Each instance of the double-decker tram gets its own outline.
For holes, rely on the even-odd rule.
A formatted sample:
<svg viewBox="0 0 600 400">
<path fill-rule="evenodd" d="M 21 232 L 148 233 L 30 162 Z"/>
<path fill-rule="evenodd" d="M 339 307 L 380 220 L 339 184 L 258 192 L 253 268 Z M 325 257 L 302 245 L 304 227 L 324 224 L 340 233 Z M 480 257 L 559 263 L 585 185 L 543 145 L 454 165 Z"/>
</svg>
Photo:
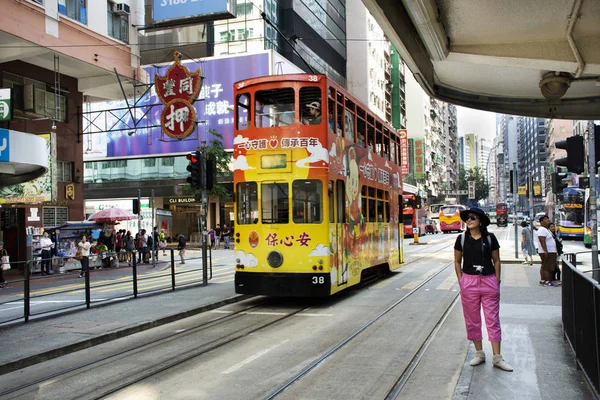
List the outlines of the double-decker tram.
<svg viewBox="0 0 600 400">
<path fill-rule="evenodd" d="M 415 235 L 414 229 L 417 229 L 418 236 L 422 236 L 427 233 L 426 228 L 427 213 L 423 206 L 423 199 L 419 196 L 409 194 L 405 194 L 403 197 L 403 211 L 402 209 L 403 216 L 404 236 L 406 237 Z"/>
<path fill-rule="evenodd" d="M 567 238 L 584 239 L 585 215 L 585 190 L 573 187 L 569 187 L 564 189 L 560 196 L 561 203 L 557 220 L 558 233 L 561 238 Z"/>
<path fill-rule="evenodd" d="M 506 203 L 499 203 L 497 204 L 496 205 L 496 220 L 497 226 L 501 227 L 505 227 L 508 226 L 508 215 L 509 211 L 508 204 Z"/>
<path fill-rule="evenodd" d="M 463 205 L 450 205 L 444 206 L 440 208 L 439 216 L 440 230 L 444 233 L 449 233 L 454 231 L 459 232 L 463 231 L 465 228 L 465 224 L 460 217 L 460 212 L 467 209 L 467 207 Z"/>
<path fill-rule="evenodd" d="M 359 283 L 368 276 L 391 271 L 403 266 L 402 203 L 402 186 L 400 168 L 400 140 L 395 130 L 380 119 L 342 88 L 322 75 L 296 74 L 260 77 L 237 82 L 234 86 L 235 112 L 236 119 L 233 155 L 236 265 L 235 286 L 236 293 L 278 296 L 327 296 Z"/>
</svg>

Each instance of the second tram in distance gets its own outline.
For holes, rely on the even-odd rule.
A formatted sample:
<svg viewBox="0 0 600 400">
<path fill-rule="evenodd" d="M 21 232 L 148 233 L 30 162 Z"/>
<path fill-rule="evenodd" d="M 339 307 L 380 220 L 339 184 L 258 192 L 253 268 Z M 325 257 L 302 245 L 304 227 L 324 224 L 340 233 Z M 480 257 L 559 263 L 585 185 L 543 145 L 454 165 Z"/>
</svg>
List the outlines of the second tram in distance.
<svg viewBox="0 0 600 400">
<path fill-rule="evenodd" d="M 237 82 L 234 86 L 235 115 L 233 160 L 235 203 L 235 289 L 237 293 L 279 296 L 327 296 L 359 283 L 367 276 L 390 271 L 403 266 L 402 203 L 402 186 L 400 165 L 401 143 L 396 131 L 371 112 L 344 89 L 322 75 L 297 74 L 260 77 Z"/>
</svg>

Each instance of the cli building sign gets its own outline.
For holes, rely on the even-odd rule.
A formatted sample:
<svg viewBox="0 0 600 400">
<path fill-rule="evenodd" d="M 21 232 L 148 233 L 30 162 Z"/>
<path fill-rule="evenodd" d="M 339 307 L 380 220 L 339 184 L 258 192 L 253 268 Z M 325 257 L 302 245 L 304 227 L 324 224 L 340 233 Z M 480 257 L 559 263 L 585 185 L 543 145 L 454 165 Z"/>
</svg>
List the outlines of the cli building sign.
<svg viewBox="0 0 600 400">
<path fill-rule="evenodd" d="M 227 19 L 236 17 L 236 0 L 153 0 L 153 21 L 158 24 L 175 25 L 201 21 Z"/>
</svg>

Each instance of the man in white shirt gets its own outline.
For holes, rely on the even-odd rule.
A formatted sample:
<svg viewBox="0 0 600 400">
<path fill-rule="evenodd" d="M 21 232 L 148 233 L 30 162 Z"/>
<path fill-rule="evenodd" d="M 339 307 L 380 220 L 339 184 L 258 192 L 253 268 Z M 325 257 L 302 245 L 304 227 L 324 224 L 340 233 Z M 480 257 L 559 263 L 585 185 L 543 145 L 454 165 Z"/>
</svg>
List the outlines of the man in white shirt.
<svg viewBox="0 0 600 400">
<path fill-rule="evenodd" d="M 48 232 L 45 231 L 42 238 L 40 239 L 41 255 L 42 259 L 41 264 L 41 271 L 42 275 L 48 275 L 52 274 L 52 258 L 51 249 L 55 246 L 49 236 Z"/>
<path fill-rule="evenodd" d="M 555 267 L 557 255 L 557 248 L 552 234 L 548 228 L 550 224 L 549 216 L 544 215 L 539 218 L 539 220 L 541 227 L 538 229 L 537 234 L 539 245 L 538 252 L 541 259 L 540 275 L 541 275 L 540 285 L 545 286 L 557 286 L 552 283 L 553 274 Z"/>
</svg>

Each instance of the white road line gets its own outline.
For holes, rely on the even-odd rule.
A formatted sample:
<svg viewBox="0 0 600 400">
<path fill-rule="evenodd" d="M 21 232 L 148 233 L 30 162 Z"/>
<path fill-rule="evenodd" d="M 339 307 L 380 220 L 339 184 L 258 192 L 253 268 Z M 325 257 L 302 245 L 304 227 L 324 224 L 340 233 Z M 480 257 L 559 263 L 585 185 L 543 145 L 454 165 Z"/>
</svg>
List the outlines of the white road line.
<svg viewBox="0 0 600 400">
<path fill-rule="evenodd" d="M 291 339 L 288 339 L 284 341 L 271 347 L 261 351 L 249 357 L 241 362 L 222 372 L 224 374 L 229 374 L 238 370 L 255 360 L 271 351 L 276 348 L 284 344 L 290 340 Z"/>
</svg>

